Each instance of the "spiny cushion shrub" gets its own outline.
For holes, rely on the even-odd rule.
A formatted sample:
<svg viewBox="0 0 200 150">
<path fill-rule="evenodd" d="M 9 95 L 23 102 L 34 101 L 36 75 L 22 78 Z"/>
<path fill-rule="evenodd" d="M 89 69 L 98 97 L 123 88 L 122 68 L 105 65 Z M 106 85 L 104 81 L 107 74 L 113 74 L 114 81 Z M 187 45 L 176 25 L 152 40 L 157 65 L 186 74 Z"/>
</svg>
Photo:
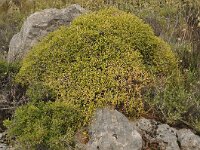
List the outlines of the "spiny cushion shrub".
<svg viewBox="0 0 200 150">
<path fill-rule="evenodd" d="M 23 61 L 22 67 L 16 78 L 17 82 L 28 87 L 33 87 L 38 83 L 54 92 L 56 100 L 67 101 L 79 106 L 87 116 L 92 113 L 95 108 L 107 105 L 112 105 L 120 109 L 126 113 L 134 117 L 139 116 L 143 113 L 142 93 L 143 89 L 149 86 L 153 76 L 157 76 L 164 78 L 177 71 L 177 61 L 169 46 L 162 40 L 155 36 L 149 25 L 145 24 L 142 20 L 135 16 L 118 10 L 114 8 L 111 8 L 87 14 L 78 18 L 72 23 L 70 27 L 63 27 L 52 33 L 36 46 L 32 50 Z"/>
<path fill-rule="evenodd" d="M 15 138 L 19 149 L 29 150 L 34 149 L 32 150 L 39 149 L 45 149 L 60 150 L 68 148 L 73 145 L 73 137 L 77 129 L 80 127 L 82 119 L 82 115 L 74 105 L 71 105 L 64 102 L 46 102 L 48 103 L 42 102 L 32 102 L 28 104 L 20 107 L 16 111 L 14 115 L 14 119 L 12 121 L 8 120 L 4 121 L 4 123 L 8 129 L 8 134 L 11 138 Z"/>
</svg>

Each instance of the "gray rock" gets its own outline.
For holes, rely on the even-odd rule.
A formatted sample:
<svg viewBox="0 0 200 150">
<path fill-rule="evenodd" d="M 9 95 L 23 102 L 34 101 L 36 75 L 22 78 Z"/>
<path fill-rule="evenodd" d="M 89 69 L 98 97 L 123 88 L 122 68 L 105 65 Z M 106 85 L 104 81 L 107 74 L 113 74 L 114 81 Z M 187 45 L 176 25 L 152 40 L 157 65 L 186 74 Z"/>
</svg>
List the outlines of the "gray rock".
<svg viewBox="0 0 200 150">
<path fill-rule="evenodd" d="M 181 150 L 200 150 L 200 137 L 196 135 L 188 129 L 182 129 L 177 132 L 178 136 L 178 141 L 179 141 L 181 146 Z"/>
<path fill-rule="evenodd" d="M 0 143 L 0 150 L 15 150 L 17 149 L 4 143 Z"/>
<path fill-rule="evenodd" d="M 75 145 L 75 149 L 73 150 L 87 150 L 86 145 L 81 143 L 79 143 Z"/>
<path fill-rule="evenodd" d="M 177 140 L 177 130 L 173 128 L 166 124 L 161 124 L 153 120 L 142 118 L 134 122 L 133 123 L 137 130 L 142 136 L 144 140 L 143 144 L 143 148 L 149 148 L 149 146 L 155 147 L 156 145 L 157 149 L 166 150 L 180 150 Z"/>
<path fill-rule="evenodd" d="M 4 133 L 0 133 L 0 141 L 1 141 L 4 135 Z"/>
<path fill-rule="evenodd" d="M 23 52 L 26 50 L 23 50 L 22 36 L 20 35 L 24 34 L 20 32 L 16 34 L 12 37 L 12 38 L 9 45 L 8 57 L 7 55 L 8 62 L 12 62 L 19 59 L 23 56 Z"/>
<path fill-rule="evenodd" d="M 166 124 L 161 124 L 163 125 L 158 125 L 156 139 L 158 142 L 161 149 L 166 150 L 180 150 L 177 140 L 177 130 L 173 128 Z"/>
<path fill-rule="evenodd" d="M 8 149 L 8 145 L 4 143 L 5 139 L 5 131 L 4 133 L 0 133 L 0 150 L 7 150 Z"/>
<path fill-rule="evenodd" d="M 0 143 L 0 150 L 8 150 L 8 145 L 4 144 L 5 143 Z"/>
<path fill-rule="evenodd" d="M 141 119 L 134 121 L 133 124 L 138 131 L 142 134 L 143 133 L 152 134 L 157 129 L 157 125 L 158 123 L 156 121 L 148 119 L 142 118 Z"/>
<path fill-rule="evenodd" d="M 15 150 L 15 148 L 10 145 L 8 145 L 7 137 L 6 139 L 7 133 L 5 132 L 1 133 L 0 134 L 0 150 Z"/>
<path fill-rule="evenodd" d="M 89 129 L 90 136 L 90 140 L 87 145 L 87 150 L 138 150 L 142 149 L 142 138 L 138 132 L 136 131 L 134 127 L 124 115 L 119 112 L 115 110 L 103 109 L 99 110 L 97 110 L 92 123 Z"/>
<path fill-rule="evenodd" d="M 146 148 L 150 145 L 148 144 L 157 143 L 155 137 L 157 126 L 157 122 L 153 120 L 142 118 L 141 119 L 134 121 L 133 124 L 136 129 L 140 134 L 141 135 L 142 135 L 144 141 L 143 144 L 143 148 L 145 148 L 146 146 Z"/>
<path fill-rule="evenodd" d="M 0 133 L 0 143 L 4 143 L 6 140 L 6 132 L 2 132 L 4 133 Z"/>
<path fill-rule="evenodd" d="M 73 19 L 82 14 L 86 12 L 87 11 L 80 6 L 75 4 L 67 8 L 63 9 L 46 9 L 42 11 L 38 12 L 36 12 L 28 17 L 26 21 L 24 23 L 20 31 L 20 32 L 13 36 L 13 37 L 10 42 L 8 56 L 8 62 L 13 62 L 22 59 L 27 52 L 31 49 L 31 47 L 40 41 L 42 37 L 53 31 L 59 27 L 63 25 L 70 25 Z"/>
</svg>

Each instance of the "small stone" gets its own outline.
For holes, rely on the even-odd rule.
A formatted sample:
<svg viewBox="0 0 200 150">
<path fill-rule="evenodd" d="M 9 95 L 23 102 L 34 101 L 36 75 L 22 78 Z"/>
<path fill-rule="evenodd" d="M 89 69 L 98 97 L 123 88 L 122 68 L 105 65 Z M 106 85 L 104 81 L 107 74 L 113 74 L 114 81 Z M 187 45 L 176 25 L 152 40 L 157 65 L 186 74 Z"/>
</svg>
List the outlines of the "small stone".
<svg viewBox="0 0 200 150">
<path fill-rule="evenodd" d="M 136 131 L 134 127 L 130 122 L 124 115 L 119 112 L 115 110 L 104 109 L 100 109 L 96 111 L 94 118 L 90 127 L 89 128 L 91 135 L 89 142 L 87 144 L 87 150 L 141 150 L 142 148 L 142 138 L 140 134 Z"/>
<path fill-rule="evenodd" d="M 155 125 L 156 127 L 156 122 L 154 120 L 144 119 L 146 118 L 142 118 L 134 122 L 133 123 L 133 124 L 137 130 L 140 130 L 138 131 L 142 132 L 144 131 L 149 133 L 154 132 L 152 131 L 156 128 Z"/>
<path fill-rule="evenodd" d="M 0 143 L 0 150 L 7 150 L 8 148 L 8 146 L 6 144 L 2 143 Z"/>
<path fill-rule="evenodd" d="M 158 142 L 161 149 L 166 150 L 180 150 L 177 140 L 177 134 L 176 136 L 177 130 L 173 128 L 166 124 L 160 124 L 162 125 L 158 125 L 157 133 L 156 138 L 156 139 Z"/>
<path fill-rule="evenodd" d="M 180 129 L 180 131 L 179 129 L 177 133 L 178 137 L 178 141 L 179 141 L 181 146 L 181 150 L 200 150 L 200 137 L 196 135 L 188 129 Z"/>
</svg>

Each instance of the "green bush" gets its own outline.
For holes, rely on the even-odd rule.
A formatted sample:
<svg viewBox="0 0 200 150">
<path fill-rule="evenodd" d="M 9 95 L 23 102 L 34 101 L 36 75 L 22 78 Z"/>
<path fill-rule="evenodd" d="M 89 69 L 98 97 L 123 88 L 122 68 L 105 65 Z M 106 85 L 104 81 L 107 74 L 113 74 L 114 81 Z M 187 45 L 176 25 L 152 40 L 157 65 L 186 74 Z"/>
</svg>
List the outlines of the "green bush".
<svg viewBox="0 0 200 150">
<path fill-rule="evenodd" d="M 35 83 L 32 85 L 30 85 L 28 91 L 27 90 L 26 95 L 29 99 L 29 101 L 55 101 L 56 97 L 55 99 L 56 95 L 55 97 L 56 94 L 48 87 L 43 85 L 44 84 L 39 83 Z"/>
<path fill-rule="evenodd" d="M 12 13 L 14 14 L 6 13 L 2 13 L 0 12 L 0 43 L 0 59 L 5 59 L 6 57 L 7 52 L 9 49 L 9 43 L 14 34 L 16 34 L 19 30 L 21 26 L 24 19 L 24 15 L 18 12 Z"/>
<path fill-rule="evenodd" d="M 0 60 L 0 81 L 4 80 L 6 75 L 7 75 L 7 63 L 4 61 Z"/>
<path fill-rule="evenodd" d="M 82 108 L 89 117 L 95 108 L 107 105 L 112 105 L 127 114 L 134 117 L 139 116 L 143 113 L 142 90 L 148 87 L 154 76 L 161 78 L 165 78 L 173 73 L 177 72 L 177 61 L 169 46 L 159 38 L 155 36 L 151 28 L 141 20 L 135 16 L 112 8 L 96 12 L 84 15 L 78 18 L 72 23 L 70 27 L 63 27 L 52 33 L 36 46 L 32 50 L 25 59 L 21 69 L 17 76 L 17 82 L 25 86 L 33 87 L 39 83 L 41 87 L 46 87 L 54 93 L 56 100 L 69 101 Z"/>
<path fill-rule="evenodd" d="M 81 126 L 82 116 L 80 112 L 77 108 L 69 104 L 62 102 L 50 102 L 46 103 L 42 102 L 38 102 L 36 103 L 30 103 L 26 105 L 19 107 L 16 111 L 14 115 L 14 119 L 12 121 L 8 120 L 4 121 L 5 126 L 8 128 L 8 135 L 12 138 L 16 139 L 16 143 L 17 148 L 26 150 L 37 149 L 45 149 L 60 150 L 68 148 L 73 145 L 73 137 L 77 129 Z"/>
<path fill-rule="evenodd" d="M 112 9 L 107 9 L 102 11 L 82 16 L 72 23 L 71 28 L 64 27 L 57 31 L 52 33 L 33 49 L 24 61 L 23 66 L 17 77 L 18 82 L 28 88 L 27 95 L 31 101 L 58 101 L 71 102 L 84 111 L 83 114 L 88 120 L 95 109 L 107 105 L 112 105 L 116 108 L 133 117 L 137 117 L 144 113 L 144 109 L 149 110 L 144 107 L 144 103 L 150 106 L 157 118 L 161 119 L 166 122 L 173 124 L 180 122 L 192 126 L 200 132 L 199 91 L 199 79 L 188 80 L 189 77 L 177 76 L 177 62 L 168 45 L 154 35 L 151 29 L 135 16 Z M 46 1 L 36 0 L 34 4 L 23 3 L 25 0 L 18 6 L 22 6 L 20 12 L 15 14 L 24 14 L 14 16 L 13 18 L 8 15 L 1 15 L 1 26 L 3 30 L 0 34 L 5 38 L 1 40 L 2 45 L 8 43 L 13 33 L 17 31 L 24 17 L 33 12 L 44 8 L 55 7 L 60 8 L 71 3 L 78 3 L 91 10 L 96 10 L 113 5 L 117 6 L 119 9 L 133 12 L 145 20 L 150 19 L 149 23 L 155 28 L 159 27 L 158 35 L 170 43 L 181 59 L 183 69 L 190 69 L 194 60 L 198 55 L 194 55 L 196 45 L 190 42 L 199 41 L 191 38 L 195 32 L 193 28 L 196 16 L 195 11 L 199 7 L 194 3 L 195 9 L 190 5 L 192 1 L 188 0 L 183 2 L 179 0 L 173 1 L 161 1 L 154 0 L 148 1 L 136 1 L 124 2 L 120 0 L 112 1 L 96 0 L 92 1 L 88 0 L 78 0 L 66 1 L 60 0 L 56 2 L 51 0 L 46 3 Z M 153 89 L 145 102 L 143 94 L 150 89 Z M 53 142 L 49 141 L 40 145 L 49 147 Z M 25 134 L 20 133 L 16 138 L 20 139 L 21 137 L 26 138 Z M 188 16 L 195 19 L 186 23 Z M 15 30 L 9 30 L 14 23 L 16 27 Z M 24 125 L 16 123 L 17 129 Z M 11 137 L 15 137 L 15 132 L 10 132 Z M 31 141 L 36 137 L 29 137 L 27 141 Z M 1 78 L 7 73 L 3 71 Z M 22 142 L 26 147 L 29 143 Z M 31 129 L 35 129 L 35 127 L 30 125 Z M 35 134 L 39 134 L 40 130 L 35 132 Z M 187 29 L 192 25 L 192 30 Z M 19 108 L 23 111 L 25 107 Z M 18 117 L 16 115 L 13 120 Z M 192 79 L 195 76 L 191 75 Z"/>
<path fill-rule="evenodd" d="M 152 92 L 148 93 L 145 101 L 147 105 L 149 105 L 148 109 L 149 107 L 150 114 L 154 114 L 154 117 L 157 118 L 163 122 L 169 123 L 170 125 L 185 126 L 189 127 L 198 132 L 200 132 L 200 95 L 199 90 L 200 84 L 196 83 L 198 76 L 198 74 L 194 72 L 190 72 L 189 70 L 183 74 L 179 75 L 178 80 L 174 80 L 173 76 L 166 79 L 162 81 L 164 86 L 155 86 L 154 89 L 154 96 L 152 96 Z"/>
<path fill-rule="evenodd" d="M 1 60 L 0 58 L 0 89 L 5 88 L 9 88 L 10 85 L 12 81 L 11 81 L 18 72 L 20 67 L 20 64 L 18 63 L 14 63 L 8 64 L 5 60 Z"/>
</svg>

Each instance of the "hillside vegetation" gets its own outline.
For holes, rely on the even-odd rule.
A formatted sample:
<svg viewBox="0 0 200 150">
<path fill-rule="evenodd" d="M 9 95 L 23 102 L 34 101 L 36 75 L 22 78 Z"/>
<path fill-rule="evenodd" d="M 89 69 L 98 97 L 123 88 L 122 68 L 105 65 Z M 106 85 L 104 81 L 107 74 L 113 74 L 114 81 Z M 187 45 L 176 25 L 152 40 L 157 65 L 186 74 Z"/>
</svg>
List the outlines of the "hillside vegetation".
<svg viewBox="0 0 200 150">
<path fill-rule="evenodd" d="M 1 30 L 0 34 L 2 39 L 0 51 L 2 57 L 8 49 L 8 43 L 13 34 L 18 31 L 25 17 L 31 13 L 41 9 L 53 7 L 61 8 L 76 2 L 91 10 L 88 14 L 83 15 L 74 20 L 69 27 L 62 27 L 51 33 L 32 49 L 20 64 L 12 64 L 8 65 L 3 59 L 0 63 L 0 83 L 8 84 L 7 89 L 13 91 L 19 90 L 10 98 L 19 100 L 20 98 L 29 102 L 17 108 L 13 116 L 3 123 L 8 129 L 8 136 L 18 145 L 20 149 L 62 149 L 74 147 L 74 136 L 78 129 L 86 127 L 89 123 L 94 111 L 98 108 L 105 107 L 111 107 L 120 111 L 128 117 L 134 119 L 141 117 L 152 118 L 179 127 L 186 126 L 193 129 L 198 133 L 200 132 L 200 82 L 199 77 L 200 57 L 200 47 L 199 43 L 200 39 L 199 1 L 160 1 L 156 0 L 146 1 L 108 1 L 98 0 L 92 1 L 82 0 L 81 2 L 74 0 L 69 2 L 64 0 L 56 1 L 25 1 L 8 0 L 3 2 L 0 9 L 1 12 L 0 17 L 5 19 L 0 21 L 0 28 L 6 30 Z M 86 138 L 87 136 L 87 131 L 83 131 Z M 14 95 L 20 92 L 24 94 Z M 15 88 L 20 86 L 20 90 Z"/>
<path fill-rule="evenodd" d="M 8 45 L 11 38 L 19 29 L 25 18 L 32 13 L 39 10 L 47 8 L 62 8 L 67 6 L 71 4 L 77 3 L 81 5 L 81 6 L 90 10 L 98 10 L 105 7 L 112 6 L 116 7 L 121 10 L 133 13 L 143 19 L 153 27 L 156 34 L 160 36 L 172 46 L 174 51 L 179 55 L 183 69 L 189 69 L 196 70 L 199 68 L 199 59 L 200 55 L 199 48 L 200 50 L 199 39 L 200 32 L 199 25 L 200 27 L 199 18 L 200 12 L 199 8 L 200 4 L 199 0 L 173 0 L 175 1 L 168 0 L 164 1 L 156 0 L 148 0 L 150 1 L 142 0 L 138 1 L 130 0 L 125 1 L 119 0 L 56 0 L 58 1 L 50 0 L 3 0 L 0 5 L 0 27 L 2 30 L 0 31 L 1 43 L 0 52 L 5 53 L 8 49 Z"/>
</svg>

